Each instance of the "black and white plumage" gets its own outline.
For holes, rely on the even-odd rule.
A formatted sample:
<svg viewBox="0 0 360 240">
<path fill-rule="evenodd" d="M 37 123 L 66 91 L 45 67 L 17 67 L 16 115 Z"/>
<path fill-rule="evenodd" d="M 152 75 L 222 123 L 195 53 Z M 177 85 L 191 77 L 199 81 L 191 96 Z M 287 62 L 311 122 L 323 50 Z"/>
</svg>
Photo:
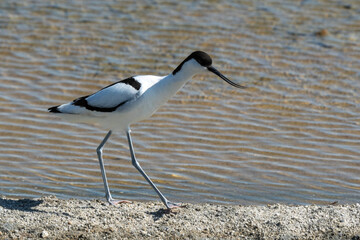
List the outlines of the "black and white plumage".
<svg viewBox="0 0 360 240">
<path fill-rule="evenodd" d="M 130 105 L 131 105 L 147 91 L 147 89 L 151 87 L 163 78 L 162 77 L 145 75 L 128 78 L 117 82 L 105 87 L 97 92 L 90 95 L 84 96 L 76 99 L 71 102 L 50 108 L 49 111 L 55 113 L 62 113 L 61 116 L 66 119 L 77 122 L 90 122 L 97 123 L 108 129 L 126 130 L 129 124 L 130 123 L 136 122 L 139 116 L 134 116 L 133 121 L 132 121 L 128 123 L 130 115 L 128 112 L 127 117 L 120 113 L 131 109 Z M 148 116 L 144 116 L 141 120 Z M 129 111 L 131 112 L 137 114 L 133 111 Z M 147 111 L 143 111 L 144 114 Z"/>
<path fill-rule="evenodd" d="M 128 78 L 112 84 L 102 89 L 95 93 L 75 99 L 71 102 L 49 108 L 49 112 L 55 113 L 70 121 L 92 123 L 96 123 L 106 129 L 110 130 L 97 149 L 98 156 L 108 203 L 115 204 L 122 201 L 116 201 L 112 199 L 108 185 L 102 157 L 102 150 L 104 145 L 110 136 L 113 130 L 121 130 L 126 131 L 133 165 L 144 177 L 154 189 L 168 209 L 179 206 L 180 205 L 168 201 L 153 183 L 140 166 L 135 157 L 130 132 L 130 125 L 134 123 L 150 117 L 157 109 L 169 99 L 189 80 L 196 74 L 210 71 L 218 76 L 228 83 L 238 88 L 245 88 L 229 80 L 212 66 L 212 60 L 209 55 L 201 51 L 196 51 L 189 55 L 173 72 L 166 76 L 141 75 Z"/>
</svg>

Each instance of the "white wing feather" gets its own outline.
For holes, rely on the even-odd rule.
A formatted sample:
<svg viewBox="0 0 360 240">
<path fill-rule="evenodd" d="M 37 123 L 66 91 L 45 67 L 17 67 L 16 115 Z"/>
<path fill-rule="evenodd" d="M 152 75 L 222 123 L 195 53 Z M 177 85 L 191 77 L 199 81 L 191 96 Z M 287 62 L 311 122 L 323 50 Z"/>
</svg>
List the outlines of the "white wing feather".
<svg viewBox="0 0 360 240">
<path fill-rule="evenodd" d="M 112 108 L 117 106 L 122 103 L 126 102 L 132 99 L 136 98 L 136 94 L 139 92 L 135 88 L 130 85 L 123 83 L 119 82 L 109 87 L 103 89 L 93 94 L 86 98 L 86 100 L 88 104 L 94 107 L 105 108 Z"/>
</svg>

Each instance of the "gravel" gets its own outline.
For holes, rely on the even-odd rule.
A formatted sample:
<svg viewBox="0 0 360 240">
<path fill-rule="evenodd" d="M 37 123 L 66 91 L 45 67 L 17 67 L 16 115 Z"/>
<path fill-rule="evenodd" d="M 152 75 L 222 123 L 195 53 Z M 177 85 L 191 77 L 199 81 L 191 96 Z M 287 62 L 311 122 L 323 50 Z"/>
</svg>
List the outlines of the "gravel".
<svg viewBox="0 0 360 240">
<path fill-rule="evenodd" d="M 183 204 L 185 206 L 168 212 L 160 202 L 137 202 L 112 206 L 101 200 L 60 200 L 53 196 L 49 196 L 36 199 L 23 199 L 17 200 L 0 197 L 0 239 L 343 239 L 360 240 L 360 204 L 344 205 L 330 205 L 322 206 L 316 205 L 292 206 L 280 204 L 261 206 L 221 205 L 209 204 Z"/>
</svg>

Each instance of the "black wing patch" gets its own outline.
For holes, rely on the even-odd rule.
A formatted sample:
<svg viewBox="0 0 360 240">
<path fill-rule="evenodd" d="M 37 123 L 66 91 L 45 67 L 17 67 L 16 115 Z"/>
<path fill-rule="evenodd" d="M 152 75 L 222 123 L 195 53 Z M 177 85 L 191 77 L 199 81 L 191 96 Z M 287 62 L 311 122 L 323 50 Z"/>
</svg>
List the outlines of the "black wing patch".
<svg viewBox="0 0 360 240">
<path fill-rule="evenodd" d="M 133 87 L 134 89 L 139 90 L 141 86 L 140 82 L 138 82 L 138 81 L 133 78 L 135 77 L 132 77 L 128 78 L 119 82 L 127 84 Z"/>
<path fill-rule="evenodd" d="M 129 78 L 116 82 L 108 86 L 107 86 L 100 90 L 100 91 L 107 88 L 119 83 L 124 83 L 133 87 L 134 89 L 139 90 L 141 86 L 141 83 L 134 79 L 134 77 L 129 77 Z"/>
</svg>

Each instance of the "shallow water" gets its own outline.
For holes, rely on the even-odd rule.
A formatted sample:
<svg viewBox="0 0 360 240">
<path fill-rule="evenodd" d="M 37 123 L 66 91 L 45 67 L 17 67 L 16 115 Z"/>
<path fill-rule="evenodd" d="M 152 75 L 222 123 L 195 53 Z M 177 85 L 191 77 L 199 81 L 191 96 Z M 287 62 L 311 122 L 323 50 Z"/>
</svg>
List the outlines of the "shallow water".
<svg viewBox="0 0 360 240">
<path fill-rule="evenodd" d="M 357 0 L 341 1 L 228 1 L 221 3 L 214 1 L 182 1 L 176 4 L 171 1 L 119 1 L 30 1 L 22 2 L 6 0 L 0 3 L 0 195 L 22 198 L 53 194 L 61 198 L 103 198 L 104 190 L 95 150 L 107 132 L 93 125 L 67 123 L 48 113 L 47 108 L 91 93 L 115 81 L 137 74 L 167 75 L 193 50 L 206 50 L 213 58 L 214 66 L 229 78 L 248 87 L 244 90 L 235 89 L 211 74 L 198 75 L 155 114 L 149 119 L 132 126 L 136 154 L 142 166 L 166 196 L 171 200 L 189 202 L 205 202 L 241 204 L 292 203 L 298 204 L 339 202 L 346 203 L 358 202 L 360 197 L 360 5 Z M 131 164 L 126 139 L 124 133 L 115 133 L 105 147 L 104 156 L 113 197 L 131 200 L 158 200 L 157 196 Z"/>
</svg>

